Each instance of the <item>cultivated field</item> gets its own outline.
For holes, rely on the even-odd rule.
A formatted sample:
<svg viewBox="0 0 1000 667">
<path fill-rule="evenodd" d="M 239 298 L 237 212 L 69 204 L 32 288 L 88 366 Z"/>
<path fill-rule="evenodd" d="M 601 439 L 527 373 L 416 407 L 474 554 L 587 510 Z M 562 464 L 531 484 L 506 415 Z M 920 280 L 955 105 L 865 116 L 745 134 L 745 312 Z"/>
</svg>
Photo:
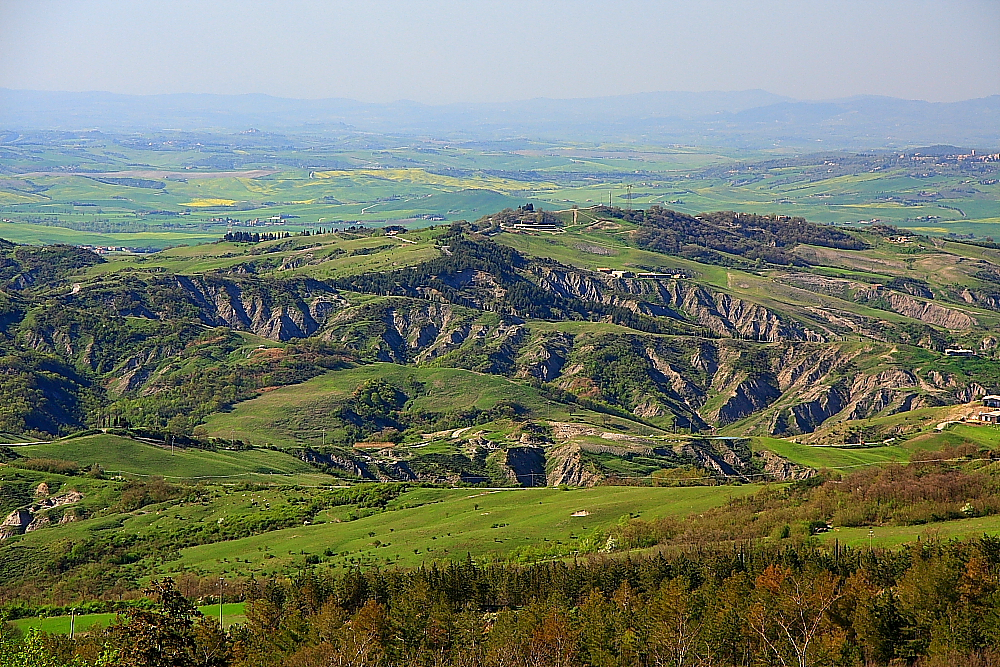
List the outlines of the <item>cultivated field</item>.
<svg viewBox="0 0 1000 667">
<path fill-rule="evenodd" d="M 378 150 L 358 150 L 356 146 L 319 143 L 304 137 L 292 148 L 284 141 L 270 146 L 267 140 L 193 135 L 183 148 L 172 138 L 143 147 L 109 136 L 98 138 L 44 139 L 44 150 L 5 143 L 4 175 L 0 177 L 0 236 L 21 242 L 166 247 L 218 238 L 232 221 L 283 219 L 282 230 L 402 221 L 417 228 L 439 220 L 473 220 L 491 212 L 529 202 L 552 211 L 612 201 L 642 208 L 657 204 L 686 212 L 730 210 L 803 216 L 814 221 L 846 224 L 876 219 L 933 234 L 957 233 L 989 236 L 999 215 L 1000 186 L 986 178 L 970 180 L 964 172 L 902 161 L 873 168 L 869 158 L 839 154 L 790 159 L 779 152 L 720 152 L 686 147 L 561 145 L 541 142 L 503 149 L 411 142 L 398 146 L 386 138 Z M 303 167 L 302 151 L 327 168 Z"/>
</svg>

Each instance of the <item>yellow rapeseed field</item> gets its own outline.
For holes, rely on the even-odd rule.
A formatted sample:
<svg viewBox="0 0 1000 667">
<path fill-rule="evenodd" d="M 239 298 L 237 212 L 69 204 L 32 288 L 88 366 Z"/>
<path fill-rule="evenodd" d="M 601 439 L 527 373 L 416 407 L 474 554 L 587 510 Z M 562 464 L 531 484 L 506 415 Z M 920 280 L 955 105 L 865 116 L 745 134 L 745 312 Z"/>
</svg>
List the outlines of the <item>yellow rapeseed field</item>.
<svg viewBox="0 0 1000 667">
<path fill-rule="evenodd" d="M 431 173 L 419 168 L 407 169 L 378 169 L 317 171 L 312 173 L 313 178 L 324 179 L 366 177 L 394 181 L 459 189 L 487 189 L 503 192 L 518 192 L 529 189 L 529 184 L 513 180 L 486 176 L 477 176 L 462 178 Z M 530 190 L 555 190 L 559 187 L 554 183 L 542 182 L 531 182 Z"/>
<path fill-rule="evenodd" d="M 18 204 L 42 202 L 46 202 L 45 198 L 37 195 L 0 191 L 0 204 Z"/>
<path fill-rule="evenodd" d="M 229 206 L 235 205 L 237 202 L 236 200 L 217 198 L 201 198 L 180 204 L 183 206 L 198 207 Z"/>
</svg>

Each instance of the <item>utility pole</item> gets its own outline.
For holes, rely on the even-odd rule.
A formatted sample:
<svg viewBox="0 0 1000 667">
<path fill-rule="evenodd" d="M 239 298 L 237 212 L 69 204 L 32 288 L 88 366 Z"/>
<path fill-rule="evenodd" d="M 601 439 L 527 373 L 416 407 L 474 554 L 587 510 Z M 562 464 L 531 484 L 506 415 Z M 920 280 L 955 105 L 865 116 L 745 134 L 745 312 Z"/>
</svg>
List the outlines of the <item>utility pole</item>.
<svg viewBox="0 0 1000 667">
<path fill-rule="evenodd" d="M 868 537 L 869 535 L 869 547 L 870 553 L 872 550 L 872 542 L 874 533 L 874 529 L 870 527 Z"/>
<path fill-rule="evenodd" d="M 69 634 L 70 639 L 74 638 L 75 630 L 75 614 L 76 610 L 74 606 L 71 610 L 70 633 Z"/>
<path fill-rule="evenodd" d="M 224 630 L 224 618 L 223 614 L 224 592 L 224 577 L 220 577 L 220 608 L 219 612 L 220 628 Z"/>
</svg>

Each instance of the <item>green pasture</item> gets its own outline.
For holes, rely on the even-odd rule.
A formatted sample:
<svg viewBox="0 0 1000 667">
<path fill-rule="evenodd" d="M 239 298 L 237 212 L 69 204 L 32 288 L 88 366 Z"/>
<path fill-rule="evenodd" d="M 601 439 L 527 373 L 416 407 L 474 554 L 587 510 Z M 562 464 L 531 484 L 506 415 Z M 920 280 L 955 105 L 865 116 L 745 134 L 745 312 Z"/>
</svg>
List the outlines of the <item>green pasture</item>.
<svg viewBox="0 0 1000 667">
<path fill-rule="evenodd" d="M 982 424 L 976 424 L 950 423 L 941 431 L 932 431 L 912 439 L 908 444 L 911 446 L 933 451 L 948 447 L 953 447 L 971 444 L 984 449 L 1000 449 L 1000 428 L 992 425 Z"/>
<path fill-rule="evenodd" d="M 7 443 L 13 443 L 35 441 L 37 438 L 27 437 L 23 435 L 3 432 L 0 432 L 0 445 Z"/>
<path fill-rule="evenodd" d="M 901 446 L 886 446 L 863 448 L 852 448 L 808 445 L 795 443 L 782 439 L 763 437 L 753 437 L 752 446 L 755 451 L 764 449 L 769 450 L 797 464 L 819 469 L 828 468 L 841 470 L 845 473 L 857 468 L 894 462 L 906 462 L 910 455 L 910 450 Z"/>
<path fill-rule="evenodd" d="M 115 482 L 99 482 L 94 480 L 66 481 L 65 488 L 78 488 L 85 496 L 82 505 L 93 515 L 55 527 L 34 531 L 12 539 L 4 544 L 5 556 L 16 562 L 26 553 L 35 553 L 40 549 L 58 549 L 60 544 L 99 540 L 110 535 L 134 535 L 160 543 L 185 540 L 195 535 L 259 520 L 265 516 L 277 520 L 293 516 L 297 506 L 313 493 L 318 485 L 297 476 L 292 478 L 282 477 L 279 484 L 245 487 L 230 480 L 201 487 L 201 493 L 142 507 L 128 512 L 119 511 L 107 491 L 116 489 Z M 136 552 L 135 560 L 145 559 L 151 564 L 159 561 L 163 554 Z M 227 539 L 223 531 L 209 539 L 217 540 Z M 327 486 L 334 480 L 326 476 Z M 248 480 L 258 484 L 260 479 Z"/>
<path fill-rule="evenodd" d="M 189 274 L 228 269 L 243 264 L 252 264 L 259 273 L 272 272 L 283 277 L 302 275 L 323 279 L 374 271 L 384 271 L 411 265 L 439 256 L 441 252 L 435 248 L 433 240 L 440 232 L 425 230 L 411 232 L 399 238 L 379 236 L 354 238 L 344 235 L 330 233 L 268 241 L 253 245 L 224 242 L 216 242 L 173 247 L 151 255 L 135 256 L 109 255 L 106 262 L 88 268 L 81 276 L 92 277 L 132 268 L 144 270 L 163 269 L 174 273 Z"/>
<path fill-rule="evenodd" d="M 553 259 L 568 265 L 591 270 L 601 267 L 631 271 L 681 269 L 702 281 L 721 287 L 727 287 L 731 270 L 722 267 L 703 264 L 686 259 L 643 250 L 630 246 L 628 233 L 636 228 L 632 225 L 616 221 L 611 224 L 620 225 L 621 229 L 595 230 L 587 228 L 598 221 L 590 212 L 581 210 L 578 216 L 578 225 L 569 227 L 567 233 L 555 235 L 504 234 L 496 237 L 497 241 L 528 255 Z"/>
<path fill-rule="evenodd" d="M 17 243 L 38 245 L 61 244 L 80 245 L 150 247 L 159 248 L 175 245 L 191 245 L 213 241 L 219 238 L 224 231 L 217 233 L 209 233 L 194 229 L 189 232 L 179 231 L 111 232 L 105 233 L 86 231 L 80 231 L 54 225 L 44 225 L 19 222 L 0 222 L 0 237 Z"/>
<path fill-rule="evenodd" d="M 46 633 L 59 634 L 69 634 L 71 627 L 71 616 L 52 616 L 50 617 L 35 617 L 19 619 L 12 622 L 20 631 L 25 632 L 30 629 L 34 628 Z M 95 627 L 104 628 L 112 624 L 118 618 L 118 614 L 110 613 L 76 615 L 73 625 L 75 632 L 80 633 L 89 631 Z M 225 627 L 245 622 L 245 603 L 226 603 L 222 605 L 222 616 Z M 198 611 L 209 619 L 219 619 L 220 606 L 216 604 L 197 607 Z"/>
<path fill-rule="evenodd" d="M 871 529 L 873 533 L 871 540 L 872 546 L 891 548 L 922 540 L 938 540 L 973 538 L 988 535 L 997 536 L 1000 532 L 1000 516 L 985 517 L 955 520 L 908 526 L 877 526 Z M 837 539 L 844 546 L 865 547 L 869 546 L 869 527 L 835 527 L 832 531 L 818 535 L 822 542 L 830 544 Z"/>
<path fill-rule="evenodd" d="M 837 424 L 826 430 L 845 428 L 853 424 L 875 429 L 910 424 L 918 425 L 922 429 L 919 433 L 901 439 L 900 444 L 868 447 L 830 446 L 795 443 L 785 439 L 762 437 L 752 437 L 752 446 L 755 450 L 766 449 L 774 452 L 795 463 L 819 469 L 827 468 L 849 472 L 854 468 L 896 462 L 906 463 L 914 451 L 937 451 L 944 448 L 971 444 L 983 449 L 1000 449 L 1000 427 L 967 423 L 947 423 L 942 431 L 936 430 L 936 421 L 945 419 L 953 407 L 944 407 L 928 408 L 856 422 Z"/>
<path fill-rule="evenodd" d="M 296 252 L 300 256 L 313 255 L 314 259 L 303 259 L 306 263 L 301 267 L 288 270 L 281 275 L 307 275 L 318 278 L 334 278 L 371 272 L 390 271 L 417 264 L 440 256 L 442 252 L 434 246 L 432 239 L 425 235 L 406 234 L 403 240 L 386 237 L 377 237 L 334 243 L 323 249 L 307 249 Z M 372 254 L 360 254 L 369 250 Z M 295 258 L 294 253 L 288 256 Z"/>
<path fill-rule="evenodd" d="M 382 378 L 401 387 L 414 380 L 422 384 L 426 393 L 413 399 L 411 405 L 414 410 L 438 412 L 476 408 L 486 410 L 503 401 L 513 401 L 529 409 L 534 418 L 564 420 L 570 417 L 571 407 L 544 398 L 532 387 L 500 377 L 461 369 L 405 366 L 388 363 L 376 363 L 327 373 L 299 384 L 279 388 L 263 393 L 259 397 L 237 404 L 231 412 L 213 414 L 205 422 L 211 436 L 225 438 L 234 438 L 254 443 L 268 443 L 280 446 L 322 445 L 324 429 L 328 429 L 327 442 L 333 442 L 341 423 L 332 416 L 336 409 L 362 382 Z"/>
<path fill-rule="evenodd" d="M 968 440 L 985 448 L 995 449 L 1000 447 L 1000 428 L 990 425 L 980 425 L 956 423 L 948 425 L 943 433 L 954 435 Z"/>
<path fill-rule="evenodd" d="M 285 453 L 267 450 L 229 451 L 208 451 L 196 449 L 173 448 L 151 444 L 116 435 L 100 434 L 43 444 L 19 447 L 17 451 L 24 456 L 74 461 L 85 467 L 100 464 L 108 474 L 157 475 L 167 478 L 201 479 L 252 478 L 310 474 L 315 474 L 315 469 Z"/>
<path fill-rule="evenodd" d="M 201 574 L 272 573 L 303 564 L 309 554 L 336 568 L 354 564 L 414 566 L 430 560 L 474 558 L 571 555 L 581 542 L 596 531 L 608 528 L 625 516 L 684 516 L 714 507 L 759 489 L 759 485 L 662 488 L 600 487 L 564 491 L 548 488 L 496 490 L 464 489 L 416 489 L 401 496 L 385 512 L 353 519 L 349 508 L 337 508 L 325 512 L 322 523 L 281 530 L 242 539 L 182 549 L 180 559 L 164 564 L 161 569 L 164 573 L 182 571 Z M 585 511 L 586 516 L 572 516 Z"/>
</svg>

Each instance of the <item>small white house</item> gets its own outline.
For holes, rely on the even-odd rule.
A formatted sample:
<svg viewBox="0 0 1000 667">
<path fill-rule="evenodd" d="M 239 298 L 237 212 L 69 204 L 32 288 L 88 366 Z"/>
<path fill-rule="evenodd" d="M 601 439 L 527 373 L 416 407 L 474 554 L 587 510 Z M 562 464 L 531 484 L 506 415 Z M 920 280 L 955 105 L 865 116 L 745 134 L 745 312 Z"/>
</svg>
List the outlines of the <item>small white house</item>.
<svg viewBox="0 0 1000 667">
<path fill-rule="evenodd" d="M 979 413 L 977 417 L 979 421 L 986 423 L 996 424 L 1000 423 L 1000 410 L 996 410 L 989 412 Z"/>
<path fill-rule="evenodd" d="M 982 402 L 984 407 L 993 408 L 1000 408 L 1000 395 L 987 395 L 982 398 Z"/>
</svg>

